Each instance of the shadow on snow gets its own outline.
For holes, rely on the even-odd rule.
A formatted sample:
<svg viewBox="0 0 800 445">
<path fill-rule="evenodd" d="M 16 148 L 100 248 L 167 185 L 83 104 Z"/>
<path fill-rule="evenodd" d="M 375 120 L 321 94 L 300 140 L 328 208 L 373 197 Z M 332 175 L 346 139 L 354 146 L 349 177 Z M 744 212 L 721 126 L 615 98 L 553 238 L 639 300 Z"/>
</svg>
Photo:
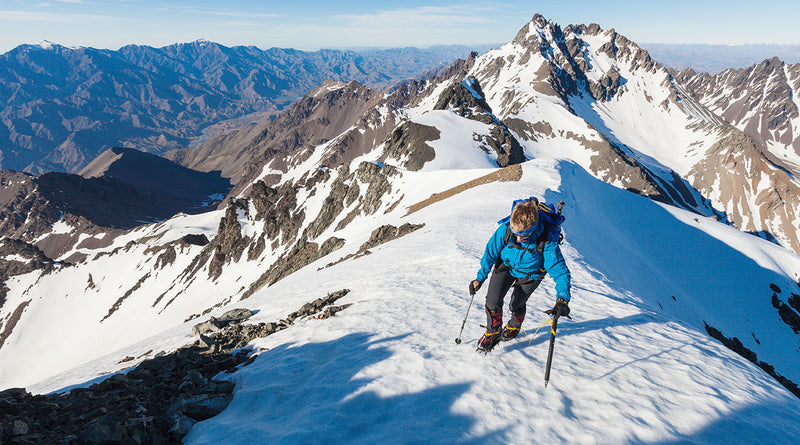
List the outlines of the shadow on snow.
<svg viewBox="0 0 800 445">
<path fill-rule="evenodd" d="M 390 358 L 394 353 L 384 344 L 404 339 L 405 335 L 373 341 L 367 333 L 354 333 L 332 341 L 297 346 L 283 345 L 263 353 L 250 365 L 237 372 L 234 399 L 227 409 L 216 417 L 196 425 L 187 438 L 186 443 L 320 443 L 433 443 L 440 442 L 474 444 L 497 441 L 504 436 L 502 430 L 479 436 L 469 433 L 476 421 L 469 416 L 453 413 L 451 409 L 456 400 L 470 389 L 471 384 L 453 384 L 440 386 L 413 393 L 382 396 L 369 387 L 377 379 L 362 375 L 370 366 Z M 392 380 L 393 376 L 383 373 L 382 379 Z"/>
</svg>

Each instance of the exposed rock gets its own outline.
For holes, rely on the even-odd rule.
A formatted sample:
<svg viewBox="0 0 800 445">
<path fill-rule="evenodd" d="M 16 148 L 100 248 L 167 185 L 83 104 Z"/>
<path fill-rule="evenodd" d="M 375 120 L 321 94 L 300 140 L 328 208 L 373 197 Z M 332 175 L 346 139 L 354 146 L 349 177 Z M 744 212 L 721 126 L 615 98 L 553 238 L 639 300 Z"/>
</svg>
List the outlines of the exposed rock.
<svg viewBox="0 0 800 445">
<path fill-rule="evenodd" d="M 269 239 L 277 241 L 285 245 L 294 241 L 305 218 L 304 210 L 297 208 L 297 200 L 295 186 L 290 182 L 283 183 L 277 188 L 269 187 L 262 181 L 257 181 L 250 189 L 248 197 L 256 210 L 255 221 L 264 220 L 264 232 Z"/>
<path fill-rule="evenodd" d="M 337 178 L 331 186 L 331 191 L 324 201 L 317 218 L 309 224 L 304 233 L 304 238 L 309 239 L 315 239 L 328 228 L 344 209 L 346 198 L 349 194 L 350 188 L 346 183 L 347 179 L 352 180 L 352 176 L 348 174 L 348 165 L 343 165 L 338 169 Z"/>
<path fill-rule="evenodd" d="M 19 321 L 23 313 L 29 304 L 30 304 L 31 300 L 27 300 L 19 304 L 16 308 L 5 321 L 0 321 L 0 348 L 4 344 L 5 340 L 9 337 L 14 328 Z"/>
<path fill-rule="evenodd" d="M 177 257 L 177 253 L 173 245 L 168 245 L 164 250 L 157 258 L 153 268 L 157 269 L 161 269 L 169 265 L 173 264 Z"/>
<path fill-rule="evenodd" d="M 187 234 L 182 237 L 181 240 L 184 244 L 191 245 L 203 246 L 208 245 L 209 241 L 205 234 Z"/>
<path fill-rule="evenodd" d="M 334 197 L 343 200 L 346 205 L 351 205 L 357 200 L 359 200 L 358 204 L 337 225 L 335 230 L 340 230 L 347 226 L 357 215 L 371 215 L 377 212 L 384 203 L 382 198 L 391 191 L 391 185 L 388 179 L 401 173 L 396 168 L 390 165 L 379 165 L 369 162 L 361 162 L 354 175 L 350 178 L 351 184 L 346 195 L 342 196 L 341 193 Z M 369 185 L 363 196 L 359 195 L 361 189 L 356 181 L 352 181 L 353 178 L 357 179 L 360 183 Z"/>
<path fill-rule="evenodd" d="M 377 212 L 382 204 L 381 200 L 384 195 L 392 190 L 388 178 L 399 174 L 396 168 L 390 165 L 385 165 L 381 166 L 368 162 L 362 162 L 358 167 L 356 171 L 356 177 L 363 183 L 369 184 L 362 201 L 361 205 L 364 215 L 371 215 Z"/>
<path fill-rule="evenodd" d="M 503 167 L 524 162 L 526 159 L 524 154 L 524 150 L 518 141 L 508 129 L 503 125 L 495 123 L 492 128 L 490 137 L 483 140 L 493 149 L 497 156 L 497 166 Z"/>
<path fill-rule="evenodd" d="M 109 311 L 100 321 L 103 322 L 116 312 L 125 300 L 136 291 L 140 288 L 143 283 L 150 277 L 150 272 L 149 272 L 143 276 L 128 290 L 113 304 Z"/>
<path fill-rule="evenodd" d="M 769 240 L 777 240 L 783 246 L 795 252 L 800 252 L 800 236 L 795 227 L 795 223 L 800 217 L 796 210 L 800 208 L 800 187 L 787 172 L 768 160 L 762 151 L 749 136 L 731 126 L 722 127 L 722 134 L 718 141 L 710 147 L 706 153 L 706 158 L 696 164 L 687 175 L 695 189 L 705 196 L 717 196 L 716 200 L 721 208 L 726 214 L 728 221 L 740 230 L 758 235 Z"/>
<path fill-rule="evenodd" d="M 729 339 L 723 335 L 720 331 L 704 322 L 706 331 L 714 338 L 720 341 L 723 345 L 760 367 L 774 378 L 797 397 L 800 398 L 800 389 L 796 383 L 782 376 L 775 371 L 773 366 L 757 359 L 757 354 L 745 347 L 739 339 L 735 337 Z"/>
<path fill-rule="evenodd" d="M 386 139 L 385 144 L 384 153 L 380 156 L 379 161 L 384 163 L 388 159 L 396 160 L 400 165 L 409 170 L 414 171 L 420 170 L 426 162 L 433 160 L 435 157 L 435 150 L 426 143 L 440 138 L 440 131 L 434 127 L 422 125 L 414 122 L 408 121 L 395 128 Z"/>
<path fill-rule="evenodd" d="M 266 236 L 263 232 L 254 243 L 251 243 L 248 249 L 248 261 L 253 261 L 260 257 L 266 248 L 266 243 L 265 238 Z"/>
<path fill-rule="evenodd" d="M 451 109 L 461 116 L 482 122 L 490 125 L 496 119 L 491 115 L 492 111 L 491 108 L 486 102 L 479 82 L 474 78 L 468 78 L 463 81 L 452 85 L 442 92 L 437 102 L 434 106 L 434 110 L 444 110 Z M 472 91 L 478 94 L 476 95 Z"/>
<path fill-rule="evenodd" d="M 308 158 L 315 147 L 330 141 L 352 127 L 358 125 L 360 120 L 384 98 L 381 92 L 367 88 L 357 82 L 340 82 L 328 81 L 313 90 L 274 119 L 267 118 L 254 125 L 210 141 L 203 146 L 192 150 L 206 158 L 205 169 L 222 169 L 224 175 L 231 177 L 237 186 L 233 191 L 234 196 L 259 177 L 265 164 L 276 170 L 285 171 L 291 166 Z M 338 152 L 335 161 L 345 163 L 363 153 L 365 144 L 360 134 L 350 134 L 351 140 L 338 147 L 333 147 L 333 152 Z M 215 153 L 227 153 L 227 156 L 211 156 Z"/>
<path fill-rule="evenodd" d="M 404 236 L 425 226 L 425 224 L 414 224 L 406 223 L 398 227 L 390 225 L 384 225 L 373 231 L 368 241 L 361 246 L 360 250 L 362 251 L 373 248 L 385 243 Z"/>
<path fill-rule="evenodd" d="M 240 212 L 247 216 L 249 209 L 247 200 L 240 199 L 238 200 L 231 200 L 226 210 L 225 216 L 221 219 L 216 237 L 212 243 L 208 245 L 213 245 L 214 251 L 209 267 L 209 278 L 215 280 L 222 274 L 222 265 L 232 262 L 238 262 L 241 258 L 242 254 L 252 240 L 248 237 L 244 237 L 241 232 Z"/>
<path fill-rule="evenodd" d="M 671 72 L 677 81 L 690 92 L 691 96 L 710 110 L 743 131 L 761 147 L 784 147 L 800 154 L 800 134 L 795 130 L 800 113 L 800 108 L 796 102 L 795 97 L 800 77 L 800 64 L 788 65 L 775 57 L 743 69 L 727 69 L 717 74 L 699 73 L 689 69 Z M 792 171 L 795 176 L 800 175 L 796 166 L 788 164 L 784 166 Z M 760 110 L 756 114 L 752 110 Z"/>
<path fill-rule="evenodd" d="M 325 267 L 330 267 L 347 260 L 367 255 L 371 253 L 369 249 L 401 237 L 406 235 L 423 227 L 425 224 L 414 224 L 406 223 L 401 226 L 397 227 L 390 225 L 384 225 L 373 231 L 368 241 L 363 244 L 356 253 L 348 255 L 332 263 L 327 264 Z"/>
<path fill-rule="evenodd" d="M 621 85 L 619 73 L 614 69 L 609 69 L 598 82 L 591 82 L 589 85 L 589 89 L 591 96 L 600 101 L 607 101 L 614 97 L 619 90 Z"/>
<path fill-rule="evenodd" d="M 303 239 L 294 245 L 290 251 L 283 255 L 265 272 L 243 293 L 242 299 L 248 298 L 264 286 L 269 286 L 294 272 L 342 247 L 345 242 L 342 238 L 330 237 L 321 246 L 313 242 L 309 242 Z"/>
<path fill-rule="evenodd" d="M 227 327 L 232 324 L 240 323 L 245 320 L 251 317 L 254 313 L 247 309 L 234 309 L 226 312 L 218 318 L 212 317 L 207 321 L 195 325 L 192 330 L 192 335 L 194 336 L 206 334 L 218 331 Z"/>
<path fill-rule="evenodd" d="M 106 170 L 98 170 L 99 177 L 83 177 L 78 175 L 50 172 L 35 177 L 8 171 L 0 172 L 0 235 L 34 243 L 49 257 L 57 259 L 74 248 L 93 249 L 109 246 L 118 234 L 144 223 L 164 220 L 178 213 L 197 213 L 210 209 L 213 204 L 207 197 L 214 194 L 223 195 L 230 189 L 228 181 L 211 174 L 192 171 L 159 157 L 137 152 L 131 149 L 111 149 L 118 151 L 123 158 L 136 158 L 122 170 L 113 168 L 120 162 L 105 163 Z M 53 230 L 57 223 L 60 230 Z M 147 162 L 138 158 L 145 157 Z"/>
<path fill-rule="evenodd" d="M 47 257 L 39 248 L 34 245 L 21 240 L 9 238 L 0 239 L 0 281 L 4 281 L 9 277 L 28 273 L 34 270 L 49 270 L 53 269 L 54 261 Z M 19 261 L 11 258 L 22 258 L 26 261 Z"/>
<path fill-rule="evenodd" d="M 328 318 L 351 305 L 331 306 L 337 301 L 349 293 L 349 289 L 342 289 L 305 304 L 298 310 L 288 315 L 285 319 L 278 322 L 251 324 L 234 324 L 210 335 L 219 350 L 232 350 L 245 347 L 252 339 L 266 336 L 290 327 L 296 320 L 315 316 L 319 319 Z"/>
</svg>

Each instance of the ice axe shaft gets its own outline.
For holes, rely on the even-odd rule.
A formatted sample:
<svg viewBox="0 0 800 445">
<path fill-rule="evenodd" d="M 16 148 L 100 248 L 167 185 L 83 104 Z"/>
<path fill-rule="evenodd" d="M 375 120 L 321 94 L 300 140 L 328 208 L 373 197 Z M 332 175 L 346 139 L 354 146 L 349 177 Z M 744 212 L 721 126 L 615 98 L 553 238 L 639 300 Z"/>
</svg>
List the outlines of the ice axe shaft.
<svg viewBox="0 0 800 445">
<path fill-rule="evenodd" d="M 559 316 L 556 312 L 553 316 L 551 324 L 551 335 L 547 359 L 544 379 L 546 388 L 549 382 L 553 353 L 557 330 L 557 325 Z"/>
</svg>

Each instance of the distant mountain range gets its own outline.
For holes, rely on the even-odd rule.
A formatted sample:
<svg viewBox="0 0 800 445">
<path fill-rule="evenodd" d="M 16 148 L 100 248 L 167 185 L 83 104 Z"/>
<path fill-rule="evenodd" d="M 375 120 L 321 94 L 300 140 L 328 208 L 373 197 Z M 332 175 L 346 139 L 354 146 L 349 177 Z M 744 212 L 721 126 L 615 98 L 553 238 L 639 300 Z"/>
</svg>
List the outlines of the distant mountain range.
<svg viewBox="0 0 800 445">
<path fill-rule="evenodd" d="M 159 48 L 131 45 L 115 51 L 89 48 L 70 48 L 47 42 L 37 45 L 22 45 L 0 56 L 0 167 L 39 174 L 48 171 L 78 172 L 103 150 L 117 146 L 127 146 L 157 154 L 187 146 L 209 126 L 254 113 L 271 115 L 303 97 L 309 91 L 328 79 L 344 81 L 356 80 L 373 88 L 386 89 L 404 79 L 415 77 L 467 55 L 472 48 L 461 46 L 438 46 L 425 49 L 409 48 L 364 51 L 323 50 L 312 52 L 274 48 L 263 50 L 250 46 L 228 47 L 208 41 L 198 41 Z M 218 133 L 226 131 L 225 124 L 211 129 Z"/>
</svg>

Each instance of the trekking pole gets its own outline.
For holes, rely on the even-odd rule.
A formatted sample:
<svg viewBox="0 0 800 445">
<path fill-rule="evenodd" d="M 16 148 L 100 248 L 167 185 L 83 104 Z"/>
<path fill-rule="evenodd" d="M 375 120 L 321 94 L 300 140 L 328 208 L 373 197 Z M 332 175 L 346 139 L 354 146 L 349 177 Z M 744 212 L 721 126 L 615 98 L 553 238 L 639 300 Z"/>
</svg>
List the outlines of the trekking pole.
<svg viewBox="0 0 800 445">
<path fill-rule="evenodd" d="M 471 292 L 471 297 L 469 305 L 464 319 L 462 323 L 460 332 L 459 332 L 458 336 L 455 340 L 456 345 L 457 344 L 461 344 L 462 340 L 461 339 L 461 335 L 463 332 L 464 327 L 467 320 L 468 314 L 472 304 L 476 292 Z"/>
<path fill-rule="evenodd" d="M 551 335 L 548 353 L 547 359 L 544 379 L 545 383 L 545 389 L 547 386 L 549 381 L 552 359 L 557 329 L 557 325 L 559 314 L 555 313 L 553 316 L 551 323 Z"/>
</svg>

